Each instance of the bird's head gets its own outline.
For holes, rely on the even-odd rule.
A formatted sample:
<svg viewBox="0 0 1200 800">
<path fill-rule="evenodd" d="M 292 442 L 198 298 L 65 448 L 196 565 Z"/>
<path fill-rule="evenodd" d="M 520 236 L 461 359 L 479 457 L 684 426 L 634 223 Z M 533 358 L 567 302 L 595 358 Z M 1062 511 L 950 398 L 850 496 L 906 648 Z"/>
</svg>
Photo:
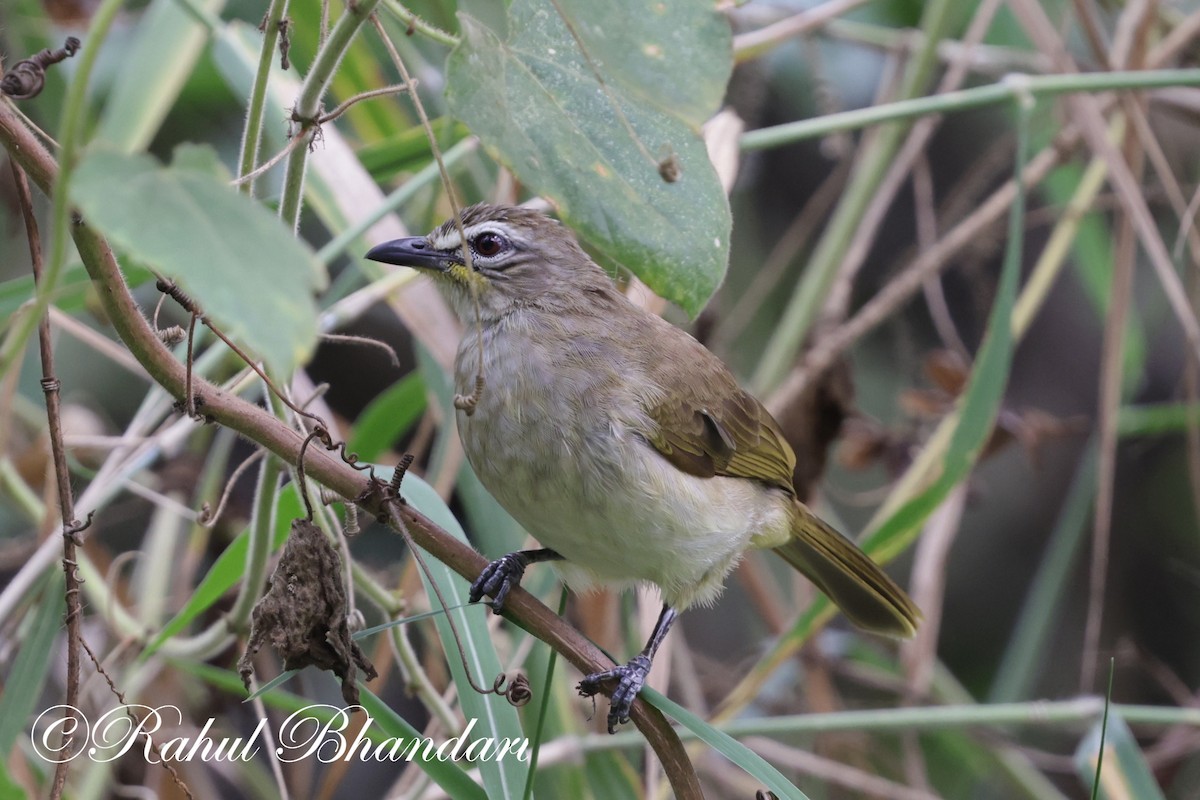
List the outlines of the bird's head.
<svg viewBox="0 0 1200 800">
<path fill-rule="evenodd" d="M 372 248 L 366 255 L 367 259 L 426 270 L 436 279 L 438 285 L 464 321 L 496 319 L 519 307 L 540 304 L 553 308 L 578 302 L 585 290 L 594 287 L 612 287 L 610 279 L 580 247 L 571 231 L 541 212 L 518 207 L 478 204 L 461 211 L 461 230 L 454 219 L 447 220 L 428 235 L 393 240 Z M 468 262 L 463 253 L 463 235 L 471 254 Z"/>
</svg>

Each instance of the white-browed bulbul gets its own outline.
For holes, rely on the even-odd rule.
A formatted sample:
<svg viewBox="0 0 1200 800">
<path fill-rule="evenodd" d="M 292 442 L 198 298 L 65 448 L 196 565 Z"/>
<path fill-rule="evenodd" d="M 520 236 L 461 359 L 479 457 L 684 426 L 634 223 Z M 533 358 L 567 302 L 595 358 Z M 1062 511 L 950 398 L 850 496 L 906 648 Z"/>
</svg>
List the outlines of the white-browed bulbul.
<svg viewBox="0 0 1200 800">
<path fill-rule="evenodd" d="M 747 548 L 771 548 L 816 584 L 862 629 L 893 636 L 912 636 L 921 614 L 911 600 L 875 563 L 797 500 L 791 481 L 795 457 L 776 422 L 755 398 L 742 389 L 722 362 L 686 333 L 630 302 L 562 225 L 541 213 L 517 207 L 475 205 L 461 212 L 461 225 L 471 257 L 466 260 L 458 223 L 451 219 L 426 236 L 398 239 L 373 248 L 367 258 L 428 271 L 467 327 L 456 359 L 455 384 L 463 396 L 473 393 L 480 365 L 487 382 L 473 409 L 457 411 L 457 425 L 469 461 L 486 488 L 546 549 L 514 552 L 490 564 L 471 587 L 472 601 L 489 595 L 497 612 L 530 563 L 550 560 L 572 590 L 601 585 L 619 588 L 645 582 L 658 587 L 665 605 L 644 651 L 624 665 L 583 678 L 580 693 L 593 696 L 609 679 L 616 679 L 608 721 L 610 733 L 624 720 L 678 611 L 715 601 L 727 575 Z"/>
</svg>

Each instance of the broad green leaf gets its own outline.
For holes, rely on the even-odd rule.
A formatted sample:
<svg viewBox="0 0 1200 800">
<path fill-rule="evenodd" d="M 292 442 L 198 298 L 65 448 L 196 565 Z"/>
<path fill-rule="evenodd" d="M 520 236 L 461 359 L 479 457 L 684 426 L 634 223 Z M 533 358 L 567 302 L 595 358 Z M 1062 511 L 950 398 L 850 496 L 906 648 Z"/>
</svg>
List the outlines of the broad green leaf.
<svg viewBox="0 0 1200 800">
<path fill-rule="evenodd" d="M 0 797 L 4 797 L 7 800 L 25 800 L 27 795 L 21 786 L 16 783 L 11 776 L 8 770 L 6 761 L 0 760 Z"/>
<path fill-rule="evenodd" d="M 276 217 L 200 166 L 206 159 L 196 148 L 185 148 L 171 167 L 163 167 L 148 155 L 128 155 L 102 150 L 89 153 L 80 165 L 71 184 L 72 201 L 80 207 L 88 221 L 134 257 L 175 280 L 227 334 L 241 341 L 276 371 L 285 374 L 308 357 L 316 338 L 316 311 L 311 292 L 324 285 L 324 272 L 309 248 L 282 225 Z"/>
<path fill-rule="evenodd" d="M 698 133 L 698 124 L 716 109 L 732 64 L 729 25 L 708 1 L 658 3 L 638 15 L 610 0 L 514 0 L 509 10 L 508 31 L 503 37 L 468 15 L 461 14 L 463 39 L 448 61 L 446 97 L 452 112 L 477 134 L 493 157 L 513 170 L 524 183 L 553 200 L 563 219 L 612 261 L 631 270 L 654 290 L 695 316 L 723 279 L 728 255 L 731 220 L 728 203 Z M 668 182 L 660 175 L 659 163 L 671 155 L 681 170 L 677 182 Z"/>
</svg>

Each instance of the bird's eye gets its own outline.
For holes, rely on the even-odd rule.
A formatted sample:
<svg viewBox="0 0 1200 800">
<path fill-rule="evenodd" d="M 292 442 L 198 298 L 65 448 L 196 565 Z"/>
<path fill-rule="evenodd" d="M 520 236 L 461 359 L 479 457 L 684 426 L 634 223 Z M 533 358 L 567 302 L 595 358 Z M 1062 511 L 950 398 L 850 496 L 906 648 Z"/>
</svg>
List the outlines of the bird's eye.
<svg viewBox="0 0 1200 800">
<path fill-rule="evenodd" d="M 507 246 L 507 242 L 503 236 L 493 232 L 483 232 L 473 242 L 476 253 L 481 256 L 486 257 L 492 257 L 497 255 Z"/>
</svg>

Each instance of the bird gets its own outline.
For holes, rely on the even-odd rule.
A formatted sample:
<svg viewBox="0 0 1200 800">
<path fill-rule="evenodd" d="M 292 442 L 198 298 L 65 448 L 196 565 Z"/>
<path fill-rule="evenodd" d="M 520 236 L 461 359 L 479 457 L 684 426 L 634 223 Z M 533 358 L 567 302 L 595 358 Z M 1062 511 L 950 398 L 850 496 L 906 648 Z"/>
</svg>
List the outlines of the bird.
<svg viewBox="0 0 1200 800">
<path fill-rule="evenodd" d="M 586 697 L 610 688 L 609 733 L 625 723 L 671 625 L 684 609 L 711 605 L 722 591 L 725 578 L 749 548 L 771 549 L 828 595 L 854 624 L 870 632 L 900 638 L 913 636 L 922 613 L 908 596 L 875 562 L 798 500 L 792 482 L 795 457 L 780 428 L 763 405 L 741 386 L 723 362 L 686 332 L 631 302 L 564 225 L 537 209 L 477 203 L 425 235 L 400 238 L 372 247 L 365 258 L 427 272 L 465 325 L 455 360 L 456 422 L 466 456 L 482 484 L 542 547 L 510 553 L 488 564 L 470 588 L 472 603 L 488 597 L 497 613 L 530 564 L 549 561 L 572 592 L 653 584 L 661 594 L 662 610 L 644 649 L 626 663 L 584 677 L 577 689 Z"/>
</svg>

